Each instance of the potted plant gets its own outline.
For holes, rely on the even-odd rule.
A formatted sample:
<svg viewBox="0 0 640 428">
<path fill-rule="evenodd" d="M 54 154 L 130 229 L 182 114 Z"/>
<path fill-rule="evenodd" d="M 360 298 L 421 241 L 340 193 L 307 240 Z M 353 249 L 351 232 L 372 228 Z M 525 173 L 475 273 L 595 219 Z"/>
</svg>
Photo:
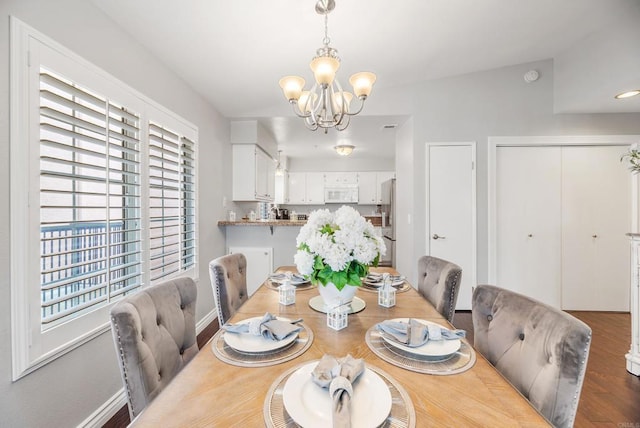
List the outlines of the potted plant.
<svg viewBox="0 0 640 428">
<path fill-rule="evenodd" d="M 333 213 L 326 209 L 316 210 L 310 214 L 307 222 L 301 229 L 297 237 L 297 252 L 293 258 L 299 272 L 316 285 L 326 304 L 330 304 L 337 300 L 341 303 L 350 302 L 361 283 L 361 279 L 367 275 L 370 266 L 377 266 L 381 256 L 385 254 L 386 248 L 382 238 L 376 231 L 373 225 L 354 209 L 348 206 L 343 206 Z"/>
</svg>

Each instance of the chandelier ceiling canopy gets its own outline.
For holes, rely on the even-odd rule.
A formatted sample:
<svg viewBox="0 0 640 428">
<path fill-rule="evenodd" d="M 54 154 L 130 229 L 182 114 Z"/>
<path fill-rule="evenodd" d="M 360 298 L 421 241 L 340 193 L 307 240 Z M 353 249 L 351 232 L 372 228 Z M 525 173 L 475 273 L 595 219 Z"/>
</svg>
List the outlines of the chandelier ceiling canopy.
<svg viewBox="0 0 640 428">
<path fill-rule="evenodd" d="M 328 128 L 335 128 L 339 131 L 346 129 L 350 121 L 350 117 L 356 115 L 362 111 L 365 101 L 370 94 L 376 78 L 375 74 L 368 72 L 355 73 L 350 77 L 349 82 L 353 88 L 353 93 L 344 90 L 335 76 L 340 64 L 337 50 L 329 46 L 330 42 L 328 35 L 328 15 L 335 7 L 335 0 L 319 0 L 316 4 L 315 9 L 318 14 L 324 15 L 325 27 L 325 35 L 323 39 L 323 46 L 316 50 L 316 55 L 310 63 L 310 67 L 314 74 L 315 82 L 309 91 L 304 89 L 305 81 L 301 76 L 285 76 L 279 82 L 285 97 L 291 104 L 296 115 L 304 119 L 304 123 L 309 129 L 314 131 L 321 127 L 327 134 Z M 351 105 L 354 95 L 361 102 L 356 110 L 352 109 Z"/>
</svg>

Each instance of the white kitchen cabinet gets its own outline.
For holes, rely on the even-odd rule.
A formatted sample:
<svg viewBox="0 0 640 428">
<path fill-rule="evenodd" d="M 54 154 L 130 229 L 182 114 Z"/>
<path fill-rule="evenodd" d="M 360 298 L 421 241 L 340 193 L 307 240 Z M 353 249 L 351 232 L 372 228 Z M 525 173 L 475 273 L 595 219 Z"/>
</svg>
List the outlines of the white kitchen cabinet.
<svg viewBox="0 0 640 428">
<path fill-rule="evenodd" d="M 365 172 L 357 172 L 358 177 L 359 197 L 358 204 L 365 205 L 378 204 L 382 204 L 381 184 L 385 181 L 389 180 L 395 177 L 395 172 L 391 171 L 369 171 Z"/>
<path fill-rule="evenodd" d="M 377 190 L 377 172 L 358 172 L 358 204 L 362 204 L 366 205 L 371 204 L 377 204 L 378 198 L 379 190 Z"/>
<path fill-rule="evenodd" d="M 307 172 L 306 175 L 306 194 L 307 204 L 316 205 L 320 204 L 324 204 L 324 173 L 320 172 Z"/>
<path fill-rule="evenodd" d="M 254 145 L 237 144 L 232 146 L 232 166 L 233 190 L 232 195 L 234 201 L 273 201 L 275 192 L 275 166 L 271 157 L 258 146 Z"/>
<path fill-rule="evenodd" d="M 573 146 L 498 147 L 496 151 L 496 284 L 525 294 L 566 310 L 600 310 L 625 312 L 629 310 L 629 258 L 625 231 L 630 228 L 631 198 L 629 173 L 619 159 L 627 148 L 618 146 Z"/>
<path fill-rule="evenodd" d="M 354 186 L 358 186 L 358 173 L 354 172 L 324 172 L 324 185 L 327 187 L 335 187 Z"/>
<path fill-rule="evenodd" d="M 289 204 L 296 205 L 317 205 L 324 204 L 324 173 L 320 172 L 289 172 L 288 182 L 289 186 Z"/>
<path fill-rule="evenodd" d="M 288 171 L 284 170 L 282 175 L 278 176 L 275 176 L 275 194 L 274 202 L 277 204 L 289 204 L 289 175 Z"/>
</svg>

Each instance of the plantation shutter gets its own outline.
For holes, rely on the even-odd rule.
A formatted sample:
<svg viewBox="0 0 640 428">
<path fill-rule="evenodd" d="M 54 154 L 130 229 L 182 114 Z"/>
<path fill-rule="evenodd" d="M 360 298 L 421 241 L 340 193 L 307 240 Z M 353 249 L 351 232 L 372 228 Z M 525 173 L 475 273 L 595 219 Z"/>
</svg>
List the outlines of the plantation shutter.
<svg viewBox="0 0 640 428">
<path fill-rule="evenodd" d="M 194 142 L 174 131 L 151 121 L 149 127 L 149 226 L 150 248 L 150 280 L 152 284 L 165 277 L 192 267 L 195 263 L 195 169 Z"/>
<path fill-rule="evenodd" d="M 107 303 L 113 298 L 138 288 L 142 282 L 141 270 L 140 143 L 139 115 L 52 72 L 41 67 L 40 74 L 40 233 L 41 320 L 43 329 L 88 310 Z"/>
</svg>

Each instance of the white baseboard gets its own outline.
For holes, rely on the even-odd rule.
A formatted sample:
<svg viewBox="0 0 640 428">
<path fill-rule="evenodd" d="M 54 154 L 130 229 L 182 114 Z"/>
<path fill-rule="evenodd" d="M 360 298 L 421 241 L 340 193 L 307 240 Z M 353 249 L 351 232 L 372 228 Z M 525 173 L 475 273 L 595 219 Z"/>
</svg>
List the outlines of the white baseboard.
<svg viewBox="0 0 640 428">
<path fill-rule="evenodd" d="M 214 307 L 214 309 L 204 316 L 196 325 L 196 334 L 198 334 L 202 332 L 213 320 L 217 319 L 217 313 L 215 309 Z"/>
<path fill-rule="evenodd" d="M 122 388 L 82 422 L 78 426 L 78 428 L 100 428 L 110 420 L 122 407 L 128 405 L 124 388 Z"/>
<path fill-rule="evenodd" d="M 100 428 L 110 420 L 122 407 L 127 405 L 127 400 L 124 388 L 122 388 L 82 422 L 78 426 L 78 428 Z M 196 334 L 200 333 L 212 322 L 217 318 L 217 311 L 214 309 L 204 316 L 196 325 Z"/>
</svg>

